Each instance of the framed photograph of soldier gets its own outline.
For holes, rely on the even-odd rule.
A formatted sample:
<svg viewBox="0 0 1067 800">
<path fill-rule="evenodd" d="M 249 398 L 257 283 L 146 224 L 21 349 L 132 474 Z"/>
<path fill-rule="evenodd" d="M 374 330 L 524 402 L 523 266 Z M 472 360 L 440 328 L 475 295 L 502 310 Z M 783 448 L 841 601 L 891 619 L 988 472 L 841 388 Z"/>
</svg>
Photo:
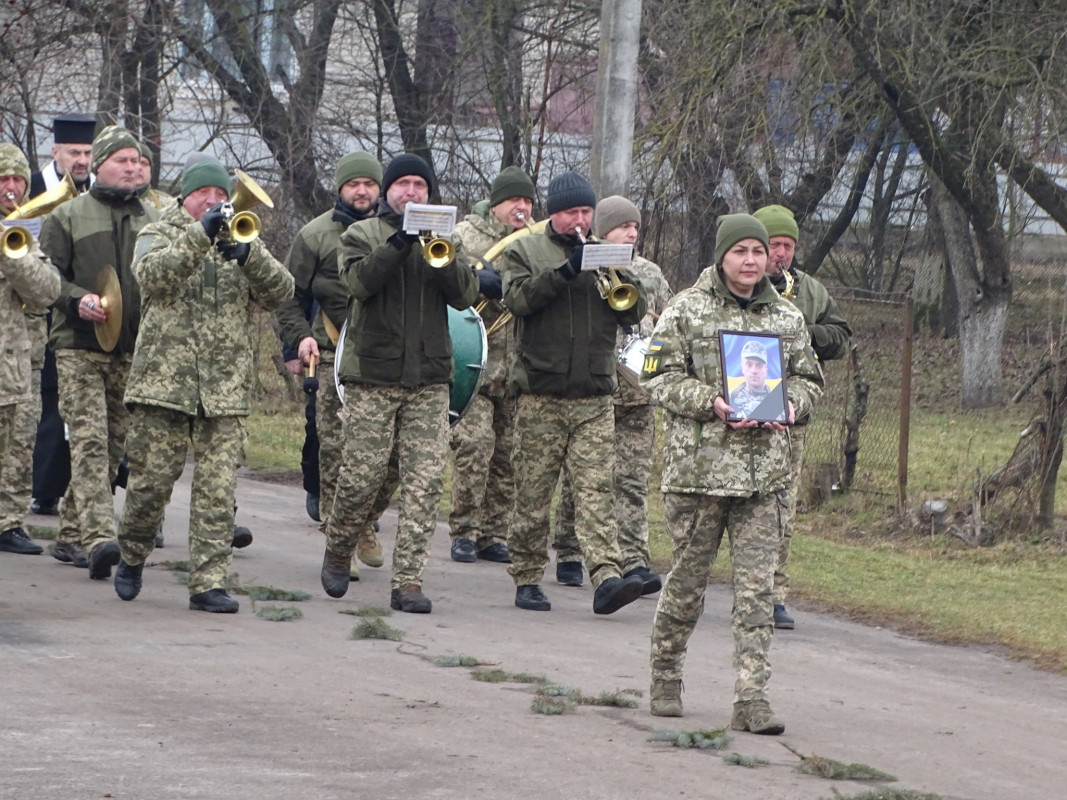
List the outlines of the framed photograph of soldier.
<svg viewBox="0 0 1067 800">
<path fill-rule="evenodd" d="M 761 423 L 768 422 L 787 423 L 788 411 L 784 363 L 780 336 L 776 334 L 721 330 L 719 334 L 721 369 L 723 380 L 723 396 L 733 410 L 728 416 L 729 421 L 754 420 Z"/>
</svg>

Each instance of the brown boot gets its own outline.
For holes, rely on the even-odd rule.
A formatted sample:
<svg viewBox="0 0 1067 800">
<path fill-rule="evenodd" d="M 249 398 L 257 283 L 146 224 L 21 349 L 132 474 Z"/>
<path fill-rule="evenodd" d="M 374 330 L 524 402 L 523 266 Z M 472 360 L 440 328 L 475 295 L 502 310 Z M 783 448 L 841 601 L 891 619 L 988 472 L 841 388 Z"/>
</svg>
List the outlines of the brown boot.
<svg viewBox="0 0 1067 800">
<path fill-rule="evenodd" d="M 684 712 L 681 698 L 682 686 L 682 680 L 658 680 L 654 679 L 651 684 L 650 695 L 650 710 L 652 715 L 664 717 L 682 717 Z"/>
<path fill-rule="evenodd" d="M 766 700 L 752 700 L 750 701 L 734 703 L 731 724 L 732 730 L 747 731 L 757 734 L 766 735 L 778 735 L 784 732 L 785 726 L 775 716 Z"/>
<path fill-rule="evenodd" d="M 392 590 L 390 604 L 391 609 L 412 613 L 431 613 L 432 604 L 429 598 L 423 593 L 419 584 L 408 583 Z"/>
<path fill-rule="evenodd" d="M 357 540 L 356 555 L 359 561 L 368 566 L 376 568 L 384 566 L 384 551 L 372 525 L 368 524 Z"/>
</svg>

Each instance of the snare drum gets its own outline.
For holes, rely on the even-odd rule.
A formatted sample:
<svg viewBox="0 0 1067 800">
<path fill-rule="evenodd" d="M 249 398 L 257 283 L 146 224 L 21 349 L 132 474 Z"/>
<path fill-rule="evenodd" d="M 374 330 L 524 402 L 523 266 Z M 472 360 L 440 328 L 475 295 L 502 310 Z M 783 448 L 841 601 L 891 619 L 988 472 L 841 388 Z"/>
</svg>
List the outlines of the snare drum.
<svg viewBox="0 0 1067 800">
<path fill-rule="evenodd" d="M 640 375 L 642 371 L 644 359 L 650 343 L 651 337 L 640 336 L 632 333 L 627 339 L 617 356 L 619 377 L 636 389 L 643 392 L 640 382 Z"/>
</svg>

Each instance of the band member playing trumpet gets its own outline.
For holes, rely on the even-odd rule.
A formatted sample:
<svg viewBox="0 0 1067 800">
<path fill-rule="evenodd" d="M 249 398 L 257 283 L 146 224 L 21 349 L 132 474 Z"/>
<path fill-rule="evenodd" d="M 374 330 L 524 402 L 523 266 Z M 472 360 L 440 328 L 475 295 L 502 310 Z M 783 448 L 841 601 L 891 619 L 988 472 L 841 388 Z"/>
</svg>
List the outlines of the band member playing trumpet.
<svg viewBox="0 0 1067 800">
<path fill-rule="evenodd" d="M 461 421 L 452 431 L 451 446 L 454 456 L 449 524 L 451 531 L 451 559 L 461 562 L 474 562 L 476 558 L 505 564 L 510 561 L 507 545 L 507 530 L 514 498 L 514 477 L 512 465 L 514 398 L 510 396 L 506 384 L 507 364 L 514 341 L 512 325 L 504 325 L 489 338 L 485 370 L 477 395 Z M 518 167 L 510 166 L 503 169 L 493 182 L 489 199 L 481 202 L 455 228 L 453 239 L 459 253 L 474 259 L 482 258 L 499 240 L 530 224 L 536 189 L 530 177 Z M 500 302 L 500 288 L 488 287 L 494 296 L 483 294 L 485 302 L 482 316 L 488 329 L 506 311 Z M 496 272 L 492 265 L 483 263 L 481 271 Z"/>
<path fill-rule="evenodd" d="M 114 588 L 123 600 L 133 600 L 141 590 L 143 565 L 151 553 L 166 505 L 191 449 L 195 463 L 191 489 L 189 539 L 191 569 L 189 577 L 190 609 L 218 613 L 236 613 L 239 604 L 226 593 L 234 536 L 236 472 L 244 446 L 244 420 L 251 412 L 250 387 L 254 384 L 252 304 L 272 312 L 293 295 L 293 278 L 257 238 L 241 243 L 228 236 L 224 206 L 230 193 L 231 177 L 219 161 L 209 158 L 196 161 L 183 172 L 179 202 L 167 208 L 159 221 L 146 227 L 139 235 L 132 270 L 141 290 L 143 319 L 124 400 L 133 411 L 126 446 L 130 472 L 119 534 L 122 558 L 115 573 Z"/>
<path fill-rule="evenodd" d="M 385 196 L 376 217 L 352 224 L 341 236 L 339 254 L 340 278 L 352 296 L 338 377 L 344 386 L 342 467 L 326 531 L 327 542 L 320 576 L 324 590 L 332 597 L 342 597 L 349 588 L 349 563 L 376 497 L 386 479 L 389 459 L 395 443 L 398 449 L 401 492 L 397 538 L 393 553 L 390 606 L 409 613 L 430 613 L 433 603 L 422 591 L 422 579 L 443 485 L 441 465 L 447 456 L 449 388 L 453 365 L 447 306 L 464 310 L 476 301 L 480 283 L 466 261 L 452 258 L 437 266 L 428 265 L 418 234 L 402 230 L 403 217 L 409 203 L 426 204 L 432 191 L 432 170 L 420 156 L 406 153 L 395 157 L 384 171 L 382 187 Z"/>
<path fill-rule="evenodd" d="M 635 386 L 636 373 L 624 377 L 620 372 L 618 391 L 614 394 L 615 454 L 614 490 L 614 517 L 618 527 L 618 541 L 622 556 L 623 575 L 640 574 L 644 581 L 643 594 L 653 594 L 661 588 L 661 578 L 651 571 L 648 544 L 647 494 L 655 445 L 655 422 L 654 409 L 646 393 Z M 615 348 L 620 352 L 635 336 L 646 340 L 671 297 L 671 290 L 658 265 L 635 254 L 627 268 L 639 281 L 648 309 L 638 326 L 628 329 L 618 328 Z M 574 528 L 574 501 L 571 481 L 565 474 L 557 510 L 556 565 L 557 581 L 565 585 L 581 585 L 583 580 L 581 563 L 582 555 Z M 620 195 L 601 199 L 596 207 L 594 229 L 601 241 L 612 244 L 636 245 L 641 223 L 640 210 L 631 202 Z"/>
<path fill-rule="evenodd" d="M 92 145 L 92 168 L 97 178 L 89 192 L 57 207 L 42 225 L 41 246 L 61 274 L 61 293 L 54 305 L 50 341 L 56 356 L 60 412 L 68 427 L 72 475 L 60 510 L 60 526 L 53 556 L 76 565 L 87 557 L 90 579 L 107 580 L 121 556 L 115 534 L 112 488 L 123 453 L 129 417 L 123 398 L 141 315 L 139 291 L 130 269 L 134 253 L 134 240 L 142 228 L 158 219 L 159 209 L 142 201 L 138 141 L 129 130 L 109 125 L 99 133 Z M 94 326 L 108 322 L 117 310 L 105 308 L 100 295 L 102 279 L 113 267 L 122 301 L 117 342 L 109 352 L 102 348 Z"/>
<path fill-rule="evenodd" d="M 32 447 L 40 410 L 40 364 L 43 359 L 43 344 L 37 353 L 32 341 L 28 311 L 40 312 L 58 296 L 60 289 L 59 277 L 34 241 L 26 253 L 17 257 L 3 248 L 0 253 L 0 402 L 0 552 L 35 555 L 43 553 L 43 548 L 31 540 L 23 526 L 23 519 L 29 506 L 32 463 Z M 30 180 L 29 162 L 18 148 L 10 144 L 0 144 L 0 218 L 12 213 L 25 198 Z M 31 370 L 32 359 L 37 361 L 36 368 Z"/>
<path fill-rule="evenodd" d="M 615 310 L 600 294 L 594 270 L 582 270 L 584 249 L 597 246 L 583 244 L 592 222 L 596 198 L 590 183 L 576 172 L 566 172 L 551 179 L 547 194 L 548 225 L 542 233 L 528 235 L 512 243 L 505 252 L 503 267 L 504 303 L 516 317 L 516 344 L 508 383 L 518 397 L 514 458 L 517 494 L 507 540 L 513 563 L 507 568 L 516 585 L 515 605 L 526 610 L 549 610 L 551 606 L 540 585 L 548 562 L 549 506 L 562 470 L 569 472 L 575 488 L 576 530 L 594 587 L 593 613 L 610 614 L 641 596 L 644 582 L 639 574 L 624 578 L 613 513 L 614 423 L 611 397 L 617 385 L 615 346 L 618 326 L 638 324 L 648 307 L 640 292 L 628 310 Z M 619 271 L 630 283 L 636 281 L 624 270 Z"/>
</svg>

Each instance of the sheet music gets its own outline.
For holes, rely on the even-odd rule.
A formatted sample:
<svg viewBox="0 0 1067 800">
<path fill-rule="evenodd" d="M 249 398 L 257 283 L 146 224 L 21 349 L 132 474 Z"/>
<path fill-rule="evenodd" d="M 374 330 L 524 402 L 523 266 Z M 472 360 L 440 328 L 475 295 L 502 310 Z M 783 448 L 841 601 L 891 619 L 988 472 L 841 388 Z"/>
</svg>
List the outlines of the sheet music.
<svg viewBox="0 0 1067 800">
<path fill-rule="evenodd" d="M 403 228 L 406 233 L 415 234 L 424 231 L 429 231 L 441 237 L 447 237 L 451 235 L 454 229 L 458 210 L 456 206 L 409 203 L 406 207 L 403 222 Z"/>
<path fill-rule="evenodd" d="M 588 244 L 583 248 L 582 270 L 596 269 L 612 267 L 619 268 L 625 268 L 629 266 L 632 260 L 633 246 L 625 244 Z"/>
</svg>

